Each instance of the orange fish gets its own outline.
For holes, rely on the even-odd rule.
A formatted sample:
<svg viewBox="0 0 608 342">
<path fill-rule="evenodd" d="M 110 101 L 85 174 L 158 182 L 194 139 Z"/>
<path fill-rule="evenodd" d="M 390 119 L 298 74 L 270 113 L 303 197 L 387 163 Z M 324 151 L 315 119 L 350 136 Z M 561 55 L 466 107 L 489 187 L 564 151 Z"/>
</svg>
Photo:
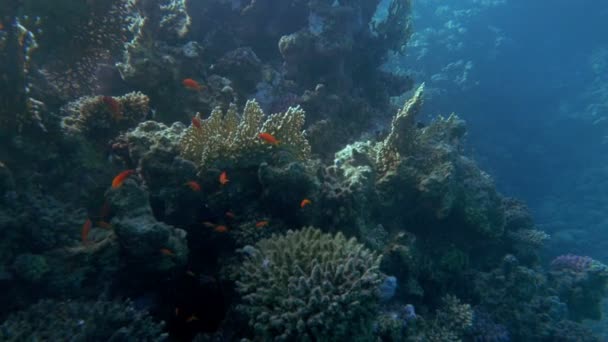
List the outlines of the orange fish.
<svg viewBox="0 0 608 342">
<path fill-rule="evenodd" d="M 302 200 L 300 204 L 300 207 L 303 208 L 312 203 L 312 201 L 306 198 Z"/>
<path fill-rule="evenodd" d="M 256 228 L 261 228 L 267 226 L 269 223 L 269 221 L 265 220 L 263 220 L 258 222 L 255 225 Z"/>
<path fill-rule="evenodd" d="M 110 223 L 103 221 L 98 221 L 94 224 L 97 226 L 101 228 L 108 229 L 112 229 L 112 225 Z"/>
<path fill-rule="evenodd" d="M 193 126 L 200 130 L 201 128 L 202 130 L 202 125 L 200 120 L 197 116 L 193 116 L 191 120 Z"/>
<path fill-rule="evenodd" d="M 198 317 L 195 315 L 193 315 L 189 317 L 186 321 L 187 323 L 191 323 L 190 322 L 198 320 Z"/>
<path fill-rule="evenodd" d="M 88 217 L 87 220 L 85 222 L 82 227 L 81 235 L 81 239 L 83 244 L 88 244 L 88 236 L 90 231 L 92 227 L 92 223 L 90 219 Z"/>
<path fill-rule="evenodd" d="M 114 97 L 108 96 L 102 96 L 102 101 L 107 107 L 111 114 L 113 119 L 116 121 L 122 120 L 123 119 L 123 115 L 121 109 L 121 105 Z"/>
<path fill-rule="evenodd" d="M 227 211 L 225 214 L 226 217 L 230 219 L 235 219 L 236 217 L 236 215 L 231 211 Z"/>
<path fill-rule="evenodd" d="M 226 171 L 224 171 L 220 174 L 219 181 L 221 185 L 223 185 L 227 184 L 229 181 Z"/>
<path fill-rule="evenodd" d="M 161 248 L 160 250 L 161 254 L 165 255 L 166 256 L 170 256 L 172 257 L 176 255 L 169 249 L 167 248 Z"/>
<path fill-rule="evenodd" d="M 186 183 L 185 183 L 192 191 L 199 192 L 201 191 L 201 186 L 195 181 L 190 181 Z"/>
<path fill-rule="evenodd" d="M 215 231 L 219 233 L 224 233 L 228 231 L 228 228 L 224 225 L 219 225 L 215 227 L 214 230 Z"/>
<path fill-rule="evenodd" d="M 268 133 L 264 132 L 258 134 L 258 137 L 262 140 L 269 144 L 273 145 L 277 145 L 279 142 L 274 136 Z"/>
<path fill-rule="evenodd" d="M 126 178 L 135 173 L 135 170 L 131 169 L 120 172 L 113 180 L 112 183 L 112 188 L 115 189 L 120 187 Z"/>
<path fill-rule="evenodd" d="M 192 90 L 201 91 L 202 89 L 202 88 L 198 82 L 193 79 L 189 78 L 187 78 L 182 81 L 182 85 L 186 88 Z"/>
<path fill-rule="evenodd" d="M 209 228 L 214 228 L 216 225 L 210 222 L 206 221 L 205 222 L 201 223 L 205 226 Z"/>
</svg>

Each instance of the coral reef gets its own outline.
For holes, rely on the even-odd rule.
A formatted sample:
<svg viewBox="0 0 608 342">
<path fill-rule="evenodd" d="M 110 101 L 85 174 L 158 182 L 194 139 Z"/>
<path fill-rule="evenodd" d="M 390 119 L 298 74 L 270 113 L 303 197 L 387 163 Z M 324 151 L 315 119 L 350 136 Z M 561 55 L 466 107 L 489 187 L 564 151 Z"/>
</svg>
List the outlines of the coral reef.
<svg viewBox="0 0 608 342">
<path fill-rule="evenodd" d="M 215 162 L 233 163 L 237 161 L 245 165 L 250 164 L 260 164 L 260 154 L 264 155 L 273 148 L 279 148 L 291 153 L 296 159 L 304 160 L 310 157 L 310 147 L 302 129 L 305 118 L 305 112 L 298 107 L 289 109 L 284 113 L 272 114 L 266 118 L 262 110 L 255 100 L 246 102 L 241 118 L 238 116 L 236 106 L 232 104 L 225 114 L 218 108 L 211 112 L 210 117 L 202 121 L 198 115 L 193 119 L 198 124 L 191 124 L 181 141 L 182 154 L 185 158 L 195 162 L 200 168 L 209 167 Z M 273 145 L 260 139 L 259 133 L 267 133 L 272 135 L 280 142 Z"/>
<path fill-rule="evenodd" d="M 103 96 L 83 97 L 69 103 L 62 108 L 63 119 L 61 124 L 63 129 L 66 134 L 86 137 L 90 141 L 100 141 L 104 144 L 111 138 L 116 136 L 121 131 L 134 126 L 145 118 L 150 109 L 149 104 L 149 98 L 145 95 L 139 92 L 132 92 L 119 97 Z"/>
<path fill-rule="evenodd" d="M 608 266 L 589 257 L 568 254 L 556 257 L 551 263 L 551 279 L 560 296 L 567 303 L 570 320 L 579 321 L 583 319 L 590 319 L 597 320 L 601 319 L 601 301 L 607 295 L 608 277 Z"/>
<path fill-rule="evenodd" d="M 241 266 L 237 289 L 243 297 L 242 310 L 247 314 L 250 324 L 260 338 L 276 340 L 288 340 L 296 337 L 328 341 L 340 341 L 363 337 L 362 333 L 371 328 L 371 323 L 377 302 L 376 291 L 382 280 L 378 269 L 380 258 L 352 239 L 348 240 L 339 232 L 335 237 L 310 227 L 297 231 L 289 231 L 284 235 L 261 240 L 251 250 L 247 259 Z"/>
<path fill-rule="evenodd" d="M 59 341 L 65 340 L 76 341 L 99 341 L 103 340 L 114 341 L 124 340 L 167 341 L 167 336 L 162 332 L 164 324 L 155 322 L 146 312 L 136 310 L 130 302 L 116 302 L 99 300 L 91 302 L 44 300 L 22 311 L 12 314 L 0 327 L 0 338 L 4 341 L 31 341 L 36 340 Z"/>
</svg>

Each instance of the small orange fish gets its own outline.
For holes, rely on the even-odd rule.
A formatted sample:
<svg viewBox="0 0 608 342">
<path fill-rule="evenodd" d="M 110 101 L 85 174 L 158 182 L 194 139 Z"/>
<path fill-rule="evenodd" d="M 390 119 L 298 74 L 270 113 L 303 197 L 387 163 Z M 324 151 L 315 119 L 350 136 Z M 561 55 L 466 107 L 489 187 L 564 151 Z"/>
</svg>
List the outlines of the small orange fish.
<svg viewBox="0 0 608 342">
<path fill-rule="evenodd" d="M 120 187 L 126 178 L 135 173 L 135 170 L 131 169 L 120 172 L 113 180 L 112 183 L 112 188 L 115 189 Z"/>
<path fill-rule="evenodd" d="M 228 231 L 228 228 L 224 225 L 219 225 L 215 227 L 214 230 L 215 231 L 219 233 L 224 233 Z"/>
<path fill-rule="evenodd" d="M 206 221 L 202 223 L 205 227 L 212 228 L 214 228 L 216 225 L 208 221 Z"/>
<path fill-rule="evenodd" d="M 269 223 L 269 221 L 265 220 L 263 220 L 258 222 L 255 225 L 256 228 L 261 228 L 267 226 Z"/>
<path fill-rule="evenodd" d="M 94 224 L 97 226 L 101 228 L 108 229 L 112 229 L 112 225 L 110 223 L 103 221 L 98 221 Z"/>
<path fill-rule="evenodd" d="M 160 250 L 161 254 L 165 255 L 166 256 L 170 256 L 172 257 L 176 255 L 169 249 L 167 248 L 161 248 Z"/>
<path fill-rule="evenodd" d="M 227 211 L 225 214 L 226 217 L 230 219 L 235 219 L 236 217 L 236 215 L 231 211 Z"/>
<path fill-rule="evenodd" d="M 191 323 L 190 322 L 198 320 L 198 317 L 195 315 L 191 315 L 186 321 L 187 323 Z"/>
<path fill-rule="evenodd" d="M 300 204 L 300 207 L 303 208 L 312 203 L 312 201 L 306 198 L 302 200 Z"/>
<path fill-rule="evenodd" d="M 92 223 L 90 219 L 88 217 L 87 219 L 83 225 L 82 227 L 81 236 L 82 243 L 86 245 L 89 241 L 88 240 L 88 236 L 90 231 L 92 227 Z"/>
<path fill-rule="evenodd" d="M 110 96 L 102 96 L 102 102 L 106 105 L 112 116 L 112 117 L 115 121 L 119 121 L 123 119 L 124 117 L 122 113 L 121 106 L 121 105 L 114 97 Z"/>
<path fill-rule="evenodd" d="M 193 116 L 195 117 L 192 117 L 191 122 L 193 126 L 200 130 L 201 128 L 202 130 L 202 124 L 200 120 L 197 116 Z"/>
<path fill-rule="evenodd" d="M 220 174 L 219 179 L 219 181 L 221 185 L 226 185 L 229 181 L 226 171 L 224 171 Z"/>
<path fill-rule="evenodd" d="M 202 88 L 199 83 L 195 80 L 190 78 L 185 78 L 187 79 L 182 80 L 182 85 L 186 88 L 192 90 L 201 91 L 202 89 Z"/>
<path fill-rule="evenodd" d="M 0 30 L 4 30 L 4 27 L 3 23 L 0 22 Z"/>
<path fill-rule="evenodd" d="M 185 183 L 192 191 L 199 192 L 201 191 L 201 186 L 195 181 L 189 181 Z"/>
<path fill-rule="evenodd" d="M 264 132 L 258 134 L 258 137 L 262 140 L 269 144 L 274 145 L 280 144 L 279 143 L 279 141 L 272 135 L 268 133 Z"/>
</svg>

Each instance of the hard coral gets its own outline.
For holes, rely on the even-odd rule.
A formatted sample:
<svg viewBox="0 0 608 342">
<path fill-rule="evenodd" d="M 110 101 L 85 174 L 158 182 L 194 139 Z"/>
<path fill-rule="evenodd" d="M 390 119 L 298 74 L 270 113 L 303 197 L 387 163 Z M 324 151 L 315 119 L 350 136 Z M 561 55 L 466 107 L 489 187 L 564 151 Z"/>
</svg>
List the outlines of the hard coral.
<svg viewBox="0 0 608 342">
<path fill-rule="evenodd" d="M 380 257 L 365 248 L 354 239 L 347 240 L 340 232 L 333 236 L 311 227 L 296 231 L 289 231 L 284 235 L 274 235 L 270 238 L 259 241 L 254 248 L 248 248 L 249 256 L 240 269 L 240 278 L 237 283 L 237 290 L 243 297 L 243 304 L 240 308 L 247 314 L 251 326 L 255 329 L 256 337 L 265 340 L 289 340 L 293 339 L 325 341 L 351 341 L 354 336 L 364 336 L 367 329 L 371 328 L 371 324 L 378 299 L 376 292 L 383 279 L 379 270 Z"/>
<path fill-rule="evenodd" d="M 0 340 L 9 342 L 24 341 L 122 341 L 130 340 L 147 341 L 165 341 L 168 337 L 162 332 L 164 324 L 154 322 L 147 312 L 136 310 L 130 302 L 97 301 L 93 302 L 63 301 L 44 300 L 22 311 L 12 314 L 0 327 Z"/>
<path fill-rule="evenodd" d="M 62 128 L 65 133 L 73 135 L 82 135 L 90 139 L 105 143 L 108 138 L 116 136 L 120 130 L 125 130 L 130 127 L 134 126 L 145 118 L 149 110 L 149 98 L 141 92 L 132 92 L 119 97 L 99 96 L 88 97 L 83 97 L 69 103 L 62 108 L 62 112 L 64 116 L 62 120 Z"/>
<path fill-rule="evenodd" d="M 285 112 L 269 115 L 263 122 L 265 116 L 262 110 L 255 100 L 250 100 L 245 104 L 242 117 L 237 114 L 236 105 L 231 105 L 225 114 L 218 108 L 214 109 L 208 118 L 201 121 L 198 115 L 194 120 L 200 120 L 200 128 L 194 125 L 188 128 L 181 142 L 182 156 L 196 163 L 201 167 L 207 167 L 216 162 L 235 162 L 259 164 L 260 157 L 274 147 L 257 137 L 262 132 L 272 134 L 279 142 L 278 148 L 283 148 L 294 155 L 297 159 L 304 160 L 310 158 L 310 146 L 302 129 L 305 118 L 305 112 L 300 107 L 290 108 Z"/>
</svg>

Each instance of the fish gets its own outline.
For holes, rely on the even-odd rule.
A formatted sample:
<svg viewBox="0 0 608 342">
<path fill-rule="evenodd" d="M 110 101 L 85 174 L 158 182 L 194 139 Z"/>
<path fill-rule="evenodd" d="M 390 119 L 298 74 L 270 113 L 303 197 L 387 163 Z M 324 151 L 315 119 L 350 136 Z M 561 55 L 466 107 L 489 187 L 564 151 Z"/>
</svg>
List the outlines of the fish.
<svg viewBox="0 0 608 342">
<path fill-rule="evenodd" d="M 219 225 L 215 227 L 214 230 L 215 231 L 219 233 L 224 233 L 228 231 L 228 227 L 227 227 L 224 225 Z"/>
<path fill-rule="evenodd" d="M 88 236 L 92 227 L 92 222 L 88 217 L 87 219 L 83 225 L 82 228 L 81 235 L 81 239 L 83 244 L 88 244 Z"/>
<path fill-rule="evenodd" d="M 191 188 L 191 190 L 195 192 L 200 192 L 201 190 L 201 186 L 197 183 L 199 182 L 193 181 L 189 181 L 184 184 Z"/>
<path fill-rule="evenodd" d="M 102 96 L 102 102 L 106 105 L 112 116 L 112 117 L 115 121 L 119 121 L 123 119 L 124 117 L 121 110 L 121 105 L 114 97 L 110 96 Z"/>
<path fill-rule="evenodd" d="M 214 223 L 207 221 L 206 221 L 202 223 L 205 227 L 212 228 L 214 228 L 216 225 Z"/>
<path fill-rule="evenodd" d="M 196 315 L 192 315 L 185 321 L 188 323 L 198 320 L 198 317 Z"/>
<path fill-rule="evenodd" d="M 161 254 L 165 255 L 166 256 L 170 256 L 172 257 L 176 255 L 169 249 L 167 248 L 161 248 L 160 250 Z"/>
<path fill-rule="evenodd" d="M 229 181 L 226 171 L 224 171 L 220 174 L 219 179 L 219 181 L 221 185 L 224 185 L 228 183 Z"/>
<path fill-rule="evenodd" d="M 97 226 L 101 228 L 108 229 L 112 229 L 112 225 L 110 223 L 103 221 L 98 221 L 94 224 Z"/>
<path fill-rule="evenodd" d="M 113 180 L 112 183 L 112 188 L 115 189 L 120 187 L 126 178 L 135 173 L 135 170 L 131 169 L 120 172 Z"/>
<path fill-rule="evenodd" d="M 308 205 L 312 204 L 312 201 L 306 198 L 301 201 L 300 206 L 302 208 L 306 207 Z"/>
<path fill-rule="evenodd" d="M 255 225 L 256 228 L 261 228 L 267 226 L 269 223 L 269 221 L 265 220 L 261 220 L 263 221 L 258 221 Z"/>
<path fill-rule="evenodd" d="M 202 124 L 200 120 L 197 116 L 193 116 L 191 120 L 192 125 L 199 130 L 202 129 Z"/>
<path fill-rule="evenodd" d="M 231 219 L 235 219 L 236 217 L 236 215 L 231 211 L 227 211 L 225 214 L 226 217 Z"/>
<path fill-rule="evenodd" d="M 279 141 L 272 135 L 268 133 L 264 132 L 258 134 L 258 137 L 262 140 L 269 144 L 274 145 L 278 145 L 279 143 Z"/>
<path fill-rule="evenodd" d="M 195 80 L 190 78 L 187 78 L 182 80 L 182 85 L 186 88 L 192 90 L 201 91 L 202 89 L 201 85 Z"/>
</svg>

